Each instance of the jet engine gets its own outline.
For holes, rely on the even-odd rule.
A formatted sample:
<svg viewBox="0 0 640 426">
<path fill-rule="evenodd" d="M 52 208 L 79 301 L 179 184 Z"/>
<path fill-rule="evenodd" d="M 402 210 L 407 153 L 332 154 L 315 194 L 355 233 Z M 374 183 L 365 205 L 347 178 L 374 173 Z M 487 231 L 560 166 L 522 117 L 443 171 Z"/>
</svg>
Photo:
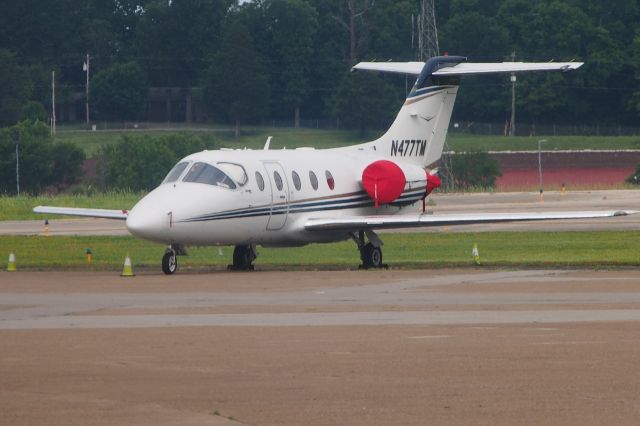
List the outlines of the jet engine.
<svg viewBox="0 0 640 426">
<path fill-rule="evenodd" d="M 373 201 L 376 208 L 381 204 L 391 204 L 398 205 L 411 204 L 418 200 L 423 199 L 436 188 L 440 186 L 441 180 L 434 172 L 429 173 L 417 165 L 398 164 L 388 160 L 379 160 L 367 165 L 362 174 L 362 184 L 367 193 Z"/>
</svg>

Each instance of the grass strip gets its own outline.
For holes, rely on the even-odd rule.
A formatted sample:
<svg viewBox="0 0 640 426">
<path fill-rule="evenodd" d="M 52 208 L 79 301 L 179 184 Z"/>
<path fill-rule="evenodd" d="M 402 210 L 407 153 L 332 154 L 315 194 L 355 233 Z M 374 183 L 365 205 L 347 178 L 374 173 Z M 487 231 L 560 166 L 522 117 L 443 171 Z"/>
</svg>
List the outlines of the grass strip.
<svg viewBox="0 0 640 426">
<path fill-rule="evenodd" d="M 548 267 L 553 268 L 576 267 L 616 267 L 640 265 L 640 232 L 619 231 L 611 232 L 558 232 L 436 233 L 384 234 L 384 261 L 394 268 L 433 268 L 473 266 L 471 250 L 474 243 L 478 244 L 482 265 L 501 267 Z M 87 268 L 85 250 L 90 246 L 94 258 L 93 269 L 120 270 L 126 255 L 130 256 L 135 268 L 159 269 L 165 246 L 129 237 L 81 236 L 0 236 L 0 255 L 7 261 L 9 253 L 16 253 L 18 269 L 33 269 L 38 270 Z M 314 244 L 297 248 L 258 248 L 259 256 L 255 263 L 257 268 L 326 269 L 355 268 L 359 263 L 358 253 L 352 241 L 329 244 Z M 189 248 L 189 256 L 179 257 L 179 264 L 181 269 L 224 268 L 231 261 L 232 247 L 221 247 L 222 256 L 216 247 L 196 248 Z"/>
</svg>

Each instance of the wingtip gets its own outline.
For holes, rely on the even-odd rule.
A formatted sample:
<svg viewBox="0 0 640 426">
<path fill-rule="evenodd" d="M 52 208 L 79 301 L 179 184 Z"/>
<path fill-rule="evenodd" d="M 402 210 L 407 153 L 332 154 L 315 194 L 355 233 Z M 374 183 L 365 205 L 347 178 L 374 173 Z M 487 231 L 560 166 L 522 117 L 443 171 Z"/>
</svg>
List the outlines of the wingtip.
<svg viewBox="0 0 640 426">
<path fill-rule="evenodd" d="M 632 215 L 640 213 L 640 211 L 630 210 L 618 210 L 620 211 L 615 211 L 613 215 L 614 217 L 619 216 L 623 216 Z"/>
</svg>

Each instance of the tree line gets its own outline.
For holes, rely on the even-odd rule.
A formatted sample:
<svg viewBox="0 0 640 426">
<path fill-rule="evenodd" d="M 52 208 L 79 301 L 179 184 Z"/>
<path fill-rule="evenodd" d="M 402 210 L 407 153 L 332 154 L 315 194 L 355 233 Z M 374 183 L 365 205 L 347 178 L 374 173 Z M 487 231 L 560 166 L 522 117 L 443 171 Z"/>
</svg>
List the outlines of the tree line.
<svg viewBox="0 0 640 426">
<path fill-rule="evenodd" d="M 59 102 L 83 94 L 86 76 L 82 66 L 89 53 L 92 89 L 90 102 L 96 118 L 107 120 L 136 120 L 143 116 L 148 87 L 198 88 L 194 92 L 209 110 L 214 121 L 240 124 L 265 120 L 290 120 L 297 123 L 302 118 L 339 118 L 342 126 L 364 129 L 391 121 L 411 82 L 400 76 L 349 74 L 349 68 L 360 60 L 416 60 L 414 21 L 419 12 L 418 0 L 254 0 L 240 4 L 233 0 L 59 0 L 55 2 L 0 0 L 0 126 L 8 126 L 26 118 L 46 121 L 49 115 L 51 71 L 56 71 Z M 517 102 L 519 123 L 587 124 L 596 122 L 614 125 L 636 124 L 640 114 L 640 0 L 537 0 L 436 0 L 436 15 L 441 53 L 466 56 L 475 61 L 516 60 L 574 60 L 587 62 L 577 73 L 519 76 Z M 454 115 L 457 120 L 504 122 L 509 117 L 511 93 L 508 75 L 464 80 Z"/>
</svg>

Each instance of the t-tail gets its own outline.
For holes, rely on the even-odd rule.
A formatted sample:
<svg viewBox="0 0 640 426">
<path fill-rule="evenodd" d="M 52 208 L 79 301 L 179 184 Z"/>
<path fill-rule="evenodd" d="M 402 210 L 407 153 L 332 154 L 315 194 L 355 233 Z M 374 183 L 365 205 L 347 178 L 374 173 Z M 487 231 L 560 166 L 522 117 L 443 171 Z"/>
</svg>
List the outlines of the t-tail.
<svg viewBox="0 0 640 426">
<path fill-rule="evenodd" d="M 379 139 L 359 146 L 374 149 L 386 158 L 427 167 L 440 159 L 443 149 L 461 77 L 468 74 L 487 74 L 541 71 L 567 71 L 579 68 L 584 63 L 578 62 L 562 62 L 531 63 L 515 62 L 491 63 L 467 63 L 465 57 L 455 56 L 440 56 L 431 58 L 426 62 L 362 62 L 354 66 L 352 70 L 363 70 L 418 75 L 417 80 L 390 128 Z"/>
</svg>

